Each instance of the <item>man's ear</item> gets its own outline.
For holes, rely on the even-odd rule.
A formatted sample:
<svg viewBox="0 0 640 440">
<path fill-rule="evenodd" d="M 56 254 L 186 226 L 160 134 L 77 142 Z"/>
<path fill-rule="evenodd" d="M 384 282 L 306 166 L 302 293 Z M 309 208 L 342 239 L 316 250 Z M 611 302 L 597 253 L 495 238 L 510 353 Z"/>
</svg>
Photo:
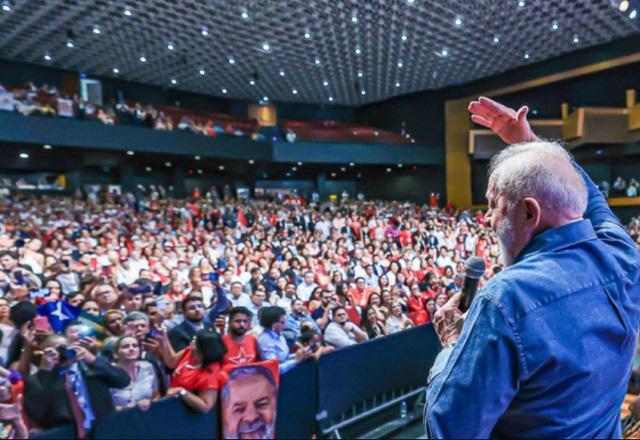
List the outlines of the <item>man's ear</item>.
<svg viewBox="0 0 640 440">
<path fill-rule="evenodd" d="M 524 210 L 525 218 L 525 222 L 529 227 L 529 229 L 533 231 L 537 228 L 541 221 L 542 214 L 541 207 L 537 200 L 531 197 L 527 197 L 522 200 Z"/>
</svg>

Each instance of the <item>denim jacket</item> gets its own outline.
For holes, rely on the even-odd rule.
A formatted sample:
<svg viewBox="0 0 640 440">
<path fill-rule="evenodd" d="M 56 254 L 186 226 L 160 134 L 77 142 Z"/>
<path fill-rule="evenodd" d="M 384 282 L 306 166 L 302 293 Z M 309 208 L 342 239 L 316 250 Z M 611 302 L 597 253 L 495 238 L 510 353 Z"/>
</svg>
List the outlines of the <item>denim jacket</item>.
<svg viewBox="0 0 640 440">
<path fill-rule="evenodd" d="M 512 265 L 491 279 L 478 293 L 468 313 L 459 339 L 455 346 L 440 353 L 431 371 L 425 411 L 425 429 L 430 438 L 532 438 L 617 438 L 621 436 L 620 409 L 625 394 L 638 334 L 640 299 L 640 255 L 634 243 L 609 208 L 605 200 L 586 173 L 576 165 L 587 185 L 589 197 L 584 219 L 540 233 L 531 240 Z"/>
</svg>

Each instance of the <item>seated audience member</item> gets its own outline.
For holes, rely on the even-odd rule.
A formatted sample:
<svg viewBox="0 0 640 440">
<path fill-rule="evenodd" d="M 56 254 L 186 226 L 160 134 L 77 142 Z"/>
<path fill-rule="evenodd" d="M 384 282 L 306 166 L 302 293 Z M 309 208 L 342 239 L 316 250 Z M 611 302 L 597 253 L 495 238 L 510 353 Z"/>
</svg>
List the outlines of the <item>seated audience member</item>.
<svg viewBox="0 0 640 440">
<path fill-rule="evenodd" d="M 239 281 L 235 281 L 231 283 L 229 300 L 232 302 L 233 306 L 238 306 L 249 307 L 251 300 L 248 294 L 243 291 L 242 283 L 238 282 Z"/>
<path fill-rule="evenodd" d="M 260 286 L 252 293 L 249 305 L 247 307 L 252 314 L 252 327 L 257 327 L 260 323 L 259 319 L 259 315 L 261 311 L 265 305 L 266 296 L 266 292 L 264 288 Z"/>
<path fill-rule="evenodd" d="M 79 438 L 83 438 L 103 416 L 114 410 L 109 388 L 125 388 L 130 382 L 130 378 L 122 368 L 112 365 L 102 356 L 95 356 L 77 343 L 68 345 L 65 337 L 60 335 L 50 335 L 43 344 L 43 353 L 37 373 L 26 377 L 24 391 L 24 407 L 27 415 L 36 428 L 47 429 L 59 426 L 75 424 Z"/>
<path fill-rule="evenodd" d="M 139 343 L 137 339 L 131 336 L 123 336 L 117 339 L 114 349 L 114 358 L 116 361 L 116 365 L 126 371 L 130 379 L 129 385 L 124 388 L 112 388 L 111 393 L 113 398 L 113 402 L 117 410 L 128 408 L 136 406 L 143 410 L 148 409 L 152 401 L 158 399 L 159 395 L 159 388 L 158 379 L 153 366 L 149 361 L 140 359 L 141 352 Z"/>
<path fill-rule="evenodd" d="M 307 349 L 311 353 L 311 357 L 318 361 L 321 356 L 335 350 L 332 346 L 325 344 L 323 338 L 322 334 L 310 328 L 305 328 L 294 345 L 294 350 Z"/>
<path fill-rule="evenodd" d="M 342 306 L 334 308 L 332 319 L 325 331 L 324 341 L 336 348 L 340 348 L 356 344 L 368 340 L 368 335 L 355 324 L 349 320 L 347 310 Z"/>
<path fill-rule="evenodd" d="M 373 339 L 381 336 L 385 336 L 387 333 L 386 326 L 380 323 L 378 314 L 374 306 L 368 306 L 363 313 L 362 328 L 366 333 L 369 339 Z"/>
<path fill-rule="evenodd" d="M 173 329 L 169 331 L 168 336 L 174 351 L 181 351 L 189 345 L 198 331 L 203 330 L 215 332 L 215 329 L 209 324 L 204 322 L 205 314 L 205 310 L 203 301 L 201 297 L 191 294 L 183 301 L 184 321 Z"/>
<path fill-rule="evenodd" d="M 222 337 L 227 350 L 222 361 L 222 367 L 232 365 L 236 366 L 255 362 L 259 359 L 257 341 L 254 336 L 247 333 L 251 326 L 251 312 L 245 307 L 234 307 L 229 310 L 228 333 Z"/>
<path fill-rule="evenodd" d="M 409 328 L 413 326 L 413 323 L 403 312 L 401 304 L 398 302 L 394 302 L 392 305 L 391 314 L 386 321 L 386 328 L 388 334 L 392 334 Z"/>
<path fill-rule="evenodd" d="M 260 325 L 265 329 L 258 339 L 258 346 L 261 360 L 267 360 L 278 359 L 280 362 L 280 372 L 285 373 L 310 356 L 311 353 L 305 349 L 299 350 L 294 354 L 290 354 L 290 350 L 286 340 L 283 334 L 285 323 L 285 318 L 286 312 L 280 307 L 275 306 L 273 307 L 267 307 L 262 310 L 260 321 Z"/>
<path fill-rule="evenodd" d="M 168 397 L 180 398 L 189 407 L 198 412 L 207 413 L 215 406 L 222 380 L 220 363 L 226 352 L 226 347 L 222 339 L 217 333 L 201 329 L 196 335 L 193 341 L 184 349 L 177 354 L 173 349 L 165 333 L 160 331 L 157 338 L 160 342 L 164 361 L 168 368 L 174 369 L 171 386 L 166 393 Z"/>
<path fill-rule="evenodd" d="M 299 299 L 292 300 L 291 312 L 287 318 L 284 327 L 283 334 L 289 345 L 292 346 L 300 335 L 302 323 L 303 324 L 308 322 L 315 331 L 320 332 L 320 328 L 305 309 L 303 301 Z"/>
</svg>

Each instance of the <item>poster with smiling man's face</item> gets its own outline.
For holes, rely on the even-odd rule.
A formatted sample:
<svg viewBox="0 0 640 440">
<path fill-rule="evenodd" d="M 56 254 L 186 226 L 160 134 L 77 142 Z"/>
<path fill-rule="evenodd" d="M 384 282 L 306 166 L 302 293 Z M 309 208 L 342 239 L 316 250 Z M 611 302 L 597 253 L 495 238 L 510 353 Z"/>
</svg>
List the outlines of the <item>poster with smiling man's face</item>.
<svg viewBox="0 0 640 440">
<path fill-rule="evenodd" d="M 244 365 L 228 370 L 226 383 L 223 387 L 221 393 L 223 430 L 225 439 L 275 439 L 275 430 L 279 376 L 278 371 L 278 362 L 274 360 L 265 362 Z"/>
</svg>

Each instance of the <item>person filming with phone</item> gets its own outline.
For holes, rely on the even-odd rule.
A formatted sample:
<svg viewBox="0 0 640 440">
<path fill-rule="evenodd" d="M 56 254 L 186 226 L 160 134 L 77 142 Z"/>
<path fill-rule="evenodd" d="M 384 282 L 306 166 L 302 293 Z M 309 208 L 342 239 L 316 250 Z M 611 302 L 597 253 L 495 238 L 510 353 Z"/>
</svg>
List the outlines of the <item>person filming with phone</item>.
<svg viewBox="0 0 640 440">
<path fill-rule="evenodd" d="M 97 421 L 114 410 L 109 388 L 123 388 L 129 385 L 130 379 L 125 370 L 111 364 L 101 355 L 96 356 L 78 343 L 69 343 L 65 337 L 57 334 L 48 337 L 43 344 L 43 352 L 37 373 L 26 377 L 24 391 L 24 408 L 31 422 L 39 429 L 47 429 L 67 425 L 75 425 L 78 438 L 85 438 Z"/>
<path fill-rule="evenodd" d="M 621 438 L 620 410 L 629 378 L 637 339 L 640 297 L 640 256 L 634 242 L 614 215 L 596 186 L 560 144 L 537 139 L 526 118 L 527 106 L 515 111 L 487 98 L 481 98 L 468 105 L 473 121 L 494 131 L 508 146 L 491 160 L 487 195 L 489 207 L 483 221 L 498 237 L 501 258 L 507 267 L 492 278 L 479 290 L 465 315 L 460 312 L 461 293 L 456 294 L 435 314 L 434 325 L 443 347 L 430 372 L 424 418 L 427 437 L 435 438 Z"/>
</svg>

